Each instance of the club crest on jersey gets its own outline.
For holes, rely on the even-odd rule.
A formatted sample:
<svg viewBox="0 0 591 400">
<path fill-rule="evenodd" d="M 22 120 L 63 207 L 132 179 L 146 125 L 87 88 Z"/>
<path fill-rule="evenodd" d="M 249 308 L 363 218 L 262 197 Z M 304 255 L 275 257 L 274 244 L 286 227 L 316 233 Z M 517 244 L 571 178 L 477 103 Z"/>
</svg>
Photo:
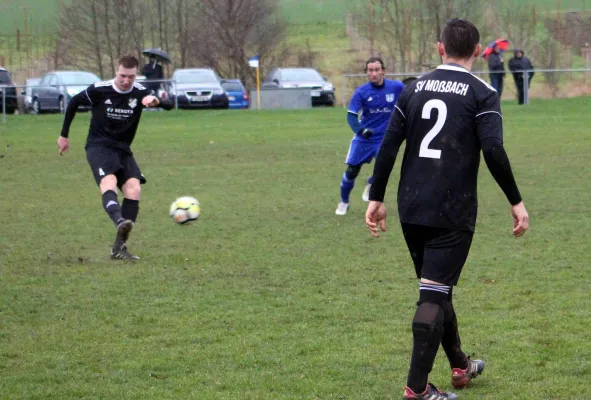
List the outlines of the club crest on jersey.
<svg viewBox="0 0 591 400">
<path fill-rule="evenodd" d="M 386 101 L 389 102 L 393 102 L 394 100 L 394 94 L 386 94 Z"/>
<path fill-rule="evenodd" d="M 135 98 L 131 98 L 128 103 L 129 107 L 133 109 L 134 108 L 137 106 L 137 99 Z"/>
</svg>

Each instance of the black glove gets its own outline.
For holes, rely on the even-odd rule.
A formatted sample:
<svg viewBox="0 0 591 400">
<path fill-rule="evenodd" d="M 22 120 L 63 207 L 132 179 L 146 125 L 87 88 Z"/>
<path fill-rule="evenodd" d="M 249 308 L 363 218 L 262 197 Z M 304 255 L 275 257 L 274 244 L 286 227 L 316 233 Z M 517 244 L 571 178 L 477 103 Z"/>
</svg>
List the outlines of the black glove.
<svg viewBox="0 0 591 400">
<path fill-rule="evenodd" d="M 371 129 L 367 128 L 364 128 L 360 130 L 359 135 L 366 139 L 370 138 L 374 133 Z"/>
</svg>

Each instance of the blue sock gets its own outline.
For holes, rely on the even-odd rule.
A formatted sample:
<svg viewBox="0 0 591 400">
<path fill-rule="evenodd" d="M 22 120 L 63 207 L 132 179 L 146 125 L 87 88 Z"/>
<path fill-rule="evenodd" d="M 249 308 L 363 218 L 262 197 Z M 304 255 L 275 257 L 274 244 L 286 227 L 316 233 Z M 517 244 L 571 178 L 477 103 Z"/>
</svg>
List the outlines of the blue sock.
<svg viewBox="0 0 591 400">
<path fill-rule="evenodd" d="M 349 203 L 349 197 L 355 183 L 355 180 L 349 180 L 346 175 L 345 173 L 342 178 L 341 187 L 341 201 L 344 203 Z"/>
<path fill-rule="evenodd" d="M 371 185 L 373 185 L 374 179 L 373 174 L 372 176 L 368 178 L 367 183 Z"/>
</svg>

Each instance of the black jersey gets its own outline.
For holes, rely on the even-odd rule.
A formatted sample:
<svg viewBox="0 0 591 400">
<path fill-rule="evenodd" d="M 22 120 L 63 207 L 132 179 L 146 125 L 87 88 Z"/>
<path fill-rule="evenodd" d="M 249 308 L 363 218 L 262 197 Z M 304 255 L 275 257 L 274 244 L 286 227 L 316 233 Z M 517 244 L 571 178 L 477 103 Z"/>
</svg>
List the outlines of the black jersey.
<svg viewBox="0 0 591 400">
<path fill-rule="evenodd" d="M 75 96 L 72 100 L 78 104 L 92 106 L 92 114 L 89 131 L 85 147 L 98 146 L 119 148 L 131 153 L 130 146 L 134 139 L 143 109 L 142 100 L 145 96 L 152 94 L 151 90 L 135 81 L 130 91 L 124 92 L 115 87 L 113 80 L 97 82 Z M 62 132 L 62 136 L 67 137 L 67 133 Z"/>
<path fill-rule="evenodd" d="M 492 87 L 461 66 L 451 65 L 441 65 L 434 71 L 423 76 L 407 86 L 398 99 L 381 151 L 389 151 L 387 141 L 399 141 L 395 152 L 405 138 L 406 144 L 398 192 L 398 209 L 401 222 L 438 227 L 474 231 L 477 213 L 477 179 L 480 161 L 481 141 L 486 138 L 498 138 L 502 143 L 502 119 L 498 94 Z M 383 201 L 386 185 L 394 160 L 389 171 L 382 171 L 384 163 L 377 160 L 374 173 L 375 179 L 370 199 Z"/>
</svg>

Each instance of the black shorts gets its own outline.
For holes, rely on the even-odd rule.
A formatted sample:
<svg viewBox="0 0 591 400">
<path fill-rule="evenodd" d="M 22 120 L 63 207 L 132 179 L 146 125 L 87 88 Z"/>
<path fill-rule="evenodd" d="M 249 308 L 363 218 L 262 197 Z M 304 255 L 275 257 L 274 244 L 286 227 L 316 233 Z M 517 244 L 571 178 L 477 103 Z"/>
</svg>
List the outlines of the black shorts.
<svg viewBox="0 0 591 400">
<path fill-rule="evenodd" d="M 402 223 L 402 230 L 414 264 L 417 278 L 425 278 L 440 283 L 452 286 L 456 285 L 468 256 L 473 236 L 473 232 L 465 230 L 458 230 L 432 227 L 428 226 Z"/>
<path fill-rule="evenodd" d="M 86 149 L 86 154 L 88 162 L 90 166 L 97 185 L 100 185 L 100 181 L 107 175 L 115 175 L 117 179 L 117 184 L 120 189 L 126 181 L 132 178 L 138 178 L 141 184 L 146 182 L 145 178 L 142 173 L 133 156 L 127 152 L 121 149 L 106 147 L 93 146 Z"/>
</svg>

